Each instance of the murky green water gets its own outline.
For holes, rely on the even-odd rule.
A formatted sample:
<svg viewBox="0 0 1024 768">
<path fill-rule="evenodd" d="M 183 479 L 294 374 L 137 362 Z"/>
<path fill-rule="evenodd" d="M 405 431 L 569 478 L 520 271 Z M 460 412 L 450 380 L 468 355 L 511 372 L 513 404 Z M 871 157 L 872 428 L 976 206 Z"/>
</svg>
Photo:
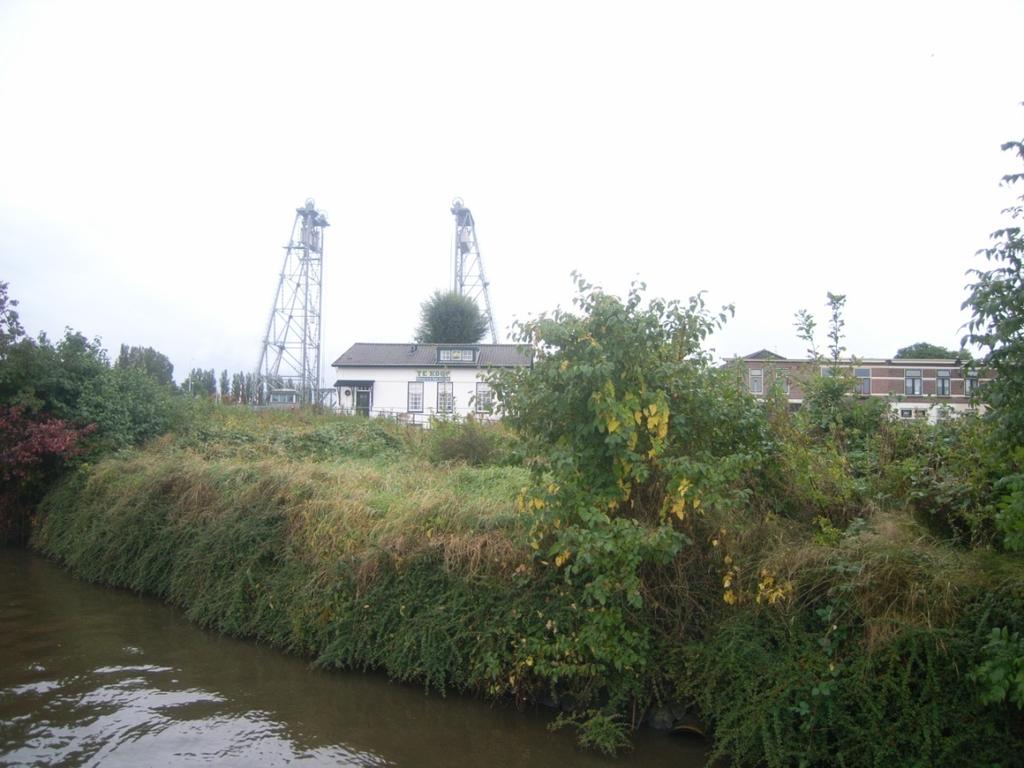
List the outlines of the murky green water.
<svg viewBox="0 0 1024 768">
<path fill-rule="evenodd" d="M 165 765 L 271 766 L 275 765 L 404 766 L 653 766 L 693 767 L 702 765 L 706 743 L 652 732 L 640 733 L 634 752 L 613 761 L 576 749 L 571 733 L 548 733 L 549 712 L 523 712 L 466 698 L 425 695 L 421 689 L 391 683 L 377 675 L 327 673 L 310 669 L 306 662 L 269 649 L 203 632 L 186 622 L 178 612 L 154 600 L 77 582 L 52 563 L 24 552 L 0 549 L 0 765 L 134 766 Z"/>
</svg>

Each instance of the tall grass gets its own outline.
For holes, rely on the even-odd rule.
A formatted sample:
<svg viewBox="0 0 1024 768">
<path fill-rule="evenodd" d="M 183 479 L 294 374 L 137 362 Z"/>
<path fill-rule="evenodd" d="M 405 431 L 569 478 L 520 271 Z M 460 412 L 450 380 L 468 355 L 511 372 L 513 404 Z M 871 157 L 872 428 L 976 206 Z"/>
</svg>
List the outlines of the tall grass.
<svg viewBox="0 0 1024 768">
<path fill-rule="evenodd" d="M 578 657 L 581 585 L 570 583 L 528 545 L 529 518 L 512 505 L 517 491 L 528 482 L 525 470 L 514 466 L 472 466 L 436 449 L 463 436 L 451 426 L 432 435 L 391 423 L 302 413 L 253 413 L 237 409 L 214 409 L 190 429 L 82 469 L 49 494 L 41 507 L 33 545 L 87 579 L 152 594 L 181 607 L 190 619 L 218 631 L 257 639 L 332 667 L 385 670 L 393 678 L 524 701 L 549 700 L 588 711 L 613 699 L 615 680 L 585 674 Z M 873 495 L 851 485 L 850 465 L 842 456 L 796 444 L 745 506 L 707 509 L 686 519 L 688 544 L 673 562 L 644 572 L 643 602 L 634 618 L 651 636 L 638 665 L 621 673 L 632 680 L 630 710 L 607 714 L 614 735 L 660 702 L 698 714 L 716 733 L 716 751 L 740 765 L 1015 765 L 1024 753 L 1024 719 L 1010 703 L 985 703 L 967 674 L 983 662 L 992 629 L 1024 630 L 1024 562 L 983 549 L 965 550 L 937 540 L 912 512 L 891 504 L 883 511 Z M 792 491 L 805 471 L 805 459 L 822 471 L 820 482 Z M 474 448 L 495 437 L 474 424 L 468 444 Z"/>
<path fill-rule="evenodd" d="M 158 596 L 184 609 L 189 619 L 222 632 L 256 638 L 315 658 L 329 666 L 381 667 L 397 678 L 484 691 L 509 664 L 506 630 L 510 606 L 530 601 L 531 588 L 510 595 L 508 585 L 514 571 L 530 561 L 511 501 L 524 479 L 521 469 L 439 467 L 411 457 L 384 464 L 380 459 L 355 459 L 328 464 L 279 460 L 210 459 L 165 443 L 146 451 L 111 459 L 83 470 L 47 496 L 33 542 L 41 552 L 60 560 L 83 578 Z"/>
</svg>

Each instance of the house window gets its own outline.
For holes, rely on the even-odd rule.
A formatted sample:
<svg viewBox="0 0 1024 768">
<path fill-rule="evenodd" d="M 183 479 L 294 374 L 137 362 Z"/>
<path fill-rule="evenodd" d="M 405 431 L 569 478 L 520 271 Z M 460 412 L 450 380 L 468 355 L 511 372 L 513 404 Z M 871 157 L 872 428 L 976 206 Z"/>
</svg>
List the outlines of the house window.
<svg viewBox="0 0 1024 768">
<path fill-rule="evenodd" d="M 476 383 L 475 407 L 476 413 L 489 413 L 492 408 L 493 395 L 489 385 L 483 382 Z"/>
<path fill-rule="evenodd" d="M 776 377 L 783 394 L 788 395 L 790 394 L 790 389 L 789 368 L 778 368 L 776 372 Z"/>
<path fill-rule="evenodd" d="M 905 369 L 905 394 L 909 396 L 921 396 L 923 391 L 922 378 L 922 373 L 921 369 Z"/>
<path fill-rule="evenodd" d="M 437 413 L 453 413 L 454 409 L 454 403 L 453 382 L 439 382 L 437 386 Z"/>
<path fill-rule="evenodd" d="M 476 350 L 471 348 L 441 348 L 438 352 L 438 358 L 440 362 L 450 362 L 471 363 L 475 362 L 475 358 Z"/>
<path fill-rule="evenodd" d="M 423 413 L 424 383 L 420 381 L 408 383 L 407 406 L 407 411 L 411 413 Z"/>
<path fill-rule="evenodd" d="M 749 384 L 750 392 L 754 394 L 763 394 L 763 369 L 751 369 L 749 373 Z"/>
<path fill-rule="evenodd" d="M 871 389 L 870 382 L 871 370 L 868 368 L 858 368 L 854 370 L 857 381 L 856 393 L 862 395 L 871 395 Z"/>
<path fill-rule="evenodd" d="M 976 370 L 965 370 L 965 387 L 964 391 L 965 395 L 969 397 L 974 395 L 976 393 L 978 386 L 978 375 Z"/>
<path fill-rule="evenodd" d="M 899 414 L 901 418 L 905 418 L 907 419 L 912 418 L 913 413 L 911 409 L 900 409 Z"/>
<path fill-rule="evenodd" d="M 950 370 L 946 369 L 939 369 L 937 372 L 937 385 L 936 394 L 939 396 L 949 396 L 951 393 L 951 383 Z"/>
</svg>

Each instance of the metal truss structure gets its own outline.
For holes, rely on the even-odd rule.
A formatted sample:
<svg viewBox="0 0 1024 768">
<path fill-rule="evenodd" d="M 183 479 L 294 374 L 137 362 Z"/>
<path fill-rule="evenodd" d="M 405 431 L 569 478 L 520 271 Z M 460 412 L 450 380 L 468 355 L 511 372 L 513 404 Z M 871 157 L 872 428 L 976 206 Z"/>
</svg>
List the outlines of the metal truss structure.
<svg viewBox="0 0 1024 768">
<path fill-rule="evenodd" d="M 489 284 L 485 277 L 483 263 L 476 234 L 473 215 L 460 198 L 455 198 L 452 202 L 450 211 L 454 216 L 456 226 L 452 261 L 453 273 L 453 290 L 458 294 L 468 296 L 479 304 L 482 298 L 492 343 L 497 343 L 497 332 L 489 294 Z"/>
<path fill-rule="evenodd" d="M 329 226 L 325 212 L 317 211 L 314 200 L 308 199 L 303 206 L 297 209 L 278 284 L 256 370 L 260 403 L 274 402 L 272 390 L 285 390 L 288 394 L 280 401 L 319 405 L 321 397 L 321 339 L 323 229 Z"/>
</svg>

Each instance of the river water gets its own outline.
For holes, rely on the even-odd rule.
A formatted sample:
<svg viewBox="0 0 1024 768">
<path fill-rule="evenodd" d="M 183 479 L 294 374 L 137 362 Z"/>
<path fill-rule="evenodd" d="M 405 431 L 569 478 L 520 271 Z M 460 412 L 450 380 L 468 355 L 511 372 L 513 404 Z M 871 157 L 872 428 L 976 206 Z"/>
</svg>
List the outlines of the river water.
<svg viewBox="0 0 1024 768">
<path fill-rule="evenodd" d="M 707 743 L 685 737 L 641 731 L 632 752 L 613 760 L 577 749 L 571 732 L 548 732 L 549 711 L 525 712 L 460 696 L 427 695 L 418 687 L 395 684 L 378 675 L 317 671 L 306 662 L 271 649 L 205 632 L 188 623 L 177 611 L 152 599 L 79 582 L 50 562 L 26 552 L 0 549 L 0 765 L 83 766 L 217 765 L 224 766 L 330 765 L 335 766 L 595 766 L 696 768 L 703 765 Z"/>
</svg>

